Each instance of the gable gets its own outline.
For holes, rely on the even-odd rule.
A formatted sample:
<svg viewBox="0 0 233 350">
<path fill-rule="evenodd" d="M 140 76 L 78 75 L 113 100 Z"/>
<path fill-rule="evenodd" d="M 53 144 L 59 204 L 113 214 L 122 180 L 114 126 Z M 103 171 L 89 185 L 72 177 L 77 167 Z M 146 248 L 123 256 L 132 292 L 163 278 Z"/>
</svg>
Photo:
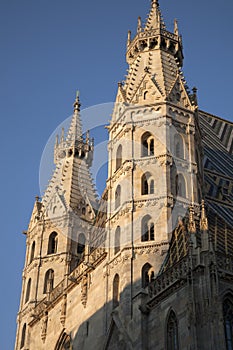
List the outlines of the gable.
<svg viewBox="0 0 233 350">
<path fill-rule="evenodd" d="M 147 73 L 137 88 L 131 100 L 131 102 L 136 104 L 136 103 L 141 105 L 143 104 L 154 103 L 157 101 L 161 100 L 162 94 L 159 89 L 159 87 L 155 80 L 152 80 L 150 76 Z"/>
<path fill-rule="evenodd" d="M 115 323 L 113 322 L 111 326 L 110 332 L 109 335 L 106 346 L 104 349 L 107 350 L 119 350 L 119 349 L 123 350 L 127 350 L 126 343 L 125 345 L 124 338 L 123 340 L 120 332 L 117 327 Z"/>
<path fill-rule="evenodd" d="M 190 101 L 189 97 L 187 93 L 184 85 L 180 77 L 181 76 L 178 76 L 175 82 L 168 95 L 168 101 L 169 101 L 175 104 L 180 107 L 188 108 L 192 108 L 192 105 Z"/>
</svg>

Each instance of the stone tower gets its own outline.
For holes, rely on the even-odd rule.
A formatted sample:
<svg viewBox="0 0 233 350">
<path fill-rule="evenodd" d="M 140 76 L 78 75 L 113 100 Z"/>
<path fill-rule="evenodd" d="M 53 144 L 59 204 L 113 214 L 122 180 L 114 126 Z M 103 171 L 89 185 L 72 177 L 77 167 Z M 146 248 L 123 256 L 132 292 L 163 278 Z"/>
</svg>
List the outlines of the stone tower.
<svg viewBox="0 0 233 350">
<path fill-rule="evenodd" d="M 80 108 L 79 96 L 78 92 L 74 104 L 74 111 L 66 138 L 62 129 L 60 141 L 57 135 L 54 150 L 54 161 L 56 165 L 54 173 L 44 194 L 41 202 L 37 196 L 28 229 L 25 233 L 27 237 L 27 247 L 23 277 L 22 293 L 18 321 L 18 328 L 23 332 L 25 325 L 37 317 L 34 313 L 34 308 L 42 300 L 46 305 L 50 305 L 52 299 L 56 297 L 55 286 L 61 286 L 57 289 L 63 289 L 67 283 L 67 277 L 85 258 L 88 253 L 89 228 L 93 223 L 97 206 L 97 196 L 90 172 L 93 156 L 94 145 L 89 136 L 89 131 L 83 136 L 79 112 Z M 17 337 L 16 342 L 16 349 L 24 348 L 31 348 L 31 340 L 27 336 L 27 342 Z M 46 338 L 47 319 L 48 311 L 44 311 L 43 331 L 41 335 L 42 340 Z"/>
<path fill-rule="evenodd" d="M 182 41 L 178 31 L 177 21 L 175 20 L 173 33 L 168 31 L 162 19 L 158 1 L 152 1 L 150 13 L 144 28 L 139 16 L 136 35 L 133 39 L 128 31 L 128 35 L 126 59 L 129 66 L 128 73 L 125 81 L 118 84 L 118 90 L 112 118 L 109 128 L 109 156 L 107 188 L 108 194 L 107 242 L 110 242 L 107 267 L 109 272 L 107 285 L 114 285 L 114 279 L 119 277 L 121 288 L 121 301 L 122 311 L 113 317 L 121 319 L 123 313 L 124 320 L 130 321 L 137 310 L 133 311 L 134 296 L 138 294 L 141 288 L 146 286 L 158 273 L 169 245 L 172 232 L 177 224 L 179 216 L 184 217 L 190 204 L 198 209 L 203 179 L 201 163 L 201 146 L 195 154 L 196 144 L 201 145 L 201 138 L 197 112 L 196 89 L 191 95 L 185 84 L 181 69 L 183 60 Z M 112 299 L 111 289 L 108 298 Z M 137 315 L 138 323 L 141 315 Z"/>
<path fill-rule="evenodd" d="M 197 89 L 189 91 L 182 73 L 183 54 L 181 37 L 175 19 L 173 33 L 167 29 L 162 18 L 158 1 L 152 0 L 150 12 L 144 27 L 139 16 L 135 38 L 128 32 L 126 58 L 129 66 L 125 81 L 119 83 L 111 121 L 108 127 L 109 141 L 108 177 L 105 190 L 100 200 L 96 199 L 96 194 L 90 171 L 93 157 L 94 143 L 88 132 L 83 135 L 80 117 L 80 101 L 77 93 L 72 119 L 67 134 L 63 130 L 60 138 L 56 138 L 54 153 L 55 171 L 41 201 L 37 197 L 27 232 L 27 247 L 15 350 L 73 349 L 94 350 L 136 350 L 165 349 L 170 350 L 189 349 L 216 350 L 233 348 L 233 321 L 233 280 L 232 276 L 233 232 L 233 183 L 232 174 L 233 124 L 199 110 L 197 102 Z"/>
</svg>

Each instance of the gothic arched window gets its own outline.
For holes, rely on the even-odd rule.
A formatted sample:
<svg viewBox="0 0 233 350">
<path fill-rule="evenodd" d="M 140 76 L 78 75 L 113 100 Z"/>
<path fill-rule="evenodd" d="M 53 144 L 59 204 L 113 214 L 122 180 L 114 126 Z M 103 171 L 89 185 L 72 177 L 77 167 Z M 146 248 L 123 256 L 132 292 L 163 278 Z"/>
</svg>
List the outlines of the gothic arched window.
<svg viewBox="0 0 233 350">
<path fill-rule="evenodd" d="M 115 209 L 116 209 L 120 206 L 121 202 L 121 187 L 122 186 L 118 185 L 115 192 Z"/>
<path fill-rule="evenodd" d="M 77 254 L 78 254 L 80 259 L 82 259 L 85 253 L 86 238 L 84 234 L 82 233 L 80 233 L 78 237 L 77 250 Z"/>
<path fill-rule="evenodd" d="M 120 275 L 116 274 L 113 281 L 113 308 L 116 308 L 119 304 L 119 276 Z"/>
<path fill-rule="evenodd" d="M 146 263 L 142 268 L 141 274 L 142 284 L 142 288 L 146 288 L 150 282 L 154 279 L 154 271 L 152 267 L 149 263 Z"/>
<path fill-rule="evenodd" d="M 120 235 L 121 233 L 120 226 L 117 226 L 115 233 L 115 240 L 114 249 L 114 253 L 117 254 L 120 250 Z"/>
<path fill-rule="evenodd" d="M 142 220 L 141 227 L 141 234 L 142 232 L 141 239 L 143 241 L 153 241 L 155 238 L 155 231 L 154 224 L 150 215 L 146 215 Z"/>
<path fill-rule="evenodd" d="M 117 170 L 121 167 L 122 163 L 122 145 L 119 145 L 117 149 L 116 156 L 116 170 Z"/>
<path fill-rule="evenodd" d="M 48 248 L 48 253 L 46 254 L 55 254 L 57 251 L 58 236 L 56 232 L 52 232 L 49 237 Z"/>
<path fill-rule="evenodd" d="M 153 194 L 154 192 L 154 181 L 150 173 L 148 172 L 144 174 L 143 175 L 141 179 L 141 191 L 142 195 Z"/>
<path fill-rule="evenodd" d="M 184 177 L 182 174 L 178 174 L 177 176 L 176 174 L 176 195 L 184 198 L 186 197 L 186 185 Z"/>
<path fill-rule="evenodd" d="M 31 248 L 30 254 L 30 258 L 29 262 L 30 264 L 33 260 L 35 255 L 35 241 L 33 241 Z"/>
<path fill-rule="evenodd" d="M 141 140 L 142 152 L 141 151 L 142 157 L 144 157 L 150 156 L 154 155 L 154 139 L 150 132 L 145 132 L 142 136 Z"/>
<path fill-rule="evenodd" d="M 31 277 L 28 281 L 26 291 L 25 299 L 25 303 L 28 302 L 29 298 L 30 298 L 31 286 Z"/>
<path fill-rule="evenodd" d="M 230 299 L 228 297 L 223 303 L 223 309 L 224 325 L 225 331 L 226 349 L 228 350 L 232 350 L 233 348 L 233 305 Z"/>
<path fill-rule="evenodd" d="M 46 273 L 45 275 L 44 282 L 44 289 L 43 293 L 45 294 L 51 292 L 53 290 L 54 286 L 54 271 L 53 269 L 49 269 Z"/>
<path fill-rule="evenodd" d="M 179 158 L 184 159 L 184 150 L 183 139 L 181 135 L 177 134 L 176 134 L 174 138 L 174 153 L 175 157 Z"/>
<path fill-rule="evenodd" d="M 59 338 L 55 347 L 55 350 L 69 350 L 71 347 L 71 339 L 70 335 L 68 335 L 63 331 Z"/>
<path fill-rule="evenodd" d="M 22 329 L 21 337 L 20 348 L 21 349 L 25 346 L 26 332 L 26 325 L 25 323 Z"/>
<path fill-rule="evenodd" d="M 170 311 L 170 313 L 167 322 L 167 350 L 177 350 L 179 349 L 178 340 L 178 324 L 176 316 L 174 312 L 175 311 Z"/>
</svg>

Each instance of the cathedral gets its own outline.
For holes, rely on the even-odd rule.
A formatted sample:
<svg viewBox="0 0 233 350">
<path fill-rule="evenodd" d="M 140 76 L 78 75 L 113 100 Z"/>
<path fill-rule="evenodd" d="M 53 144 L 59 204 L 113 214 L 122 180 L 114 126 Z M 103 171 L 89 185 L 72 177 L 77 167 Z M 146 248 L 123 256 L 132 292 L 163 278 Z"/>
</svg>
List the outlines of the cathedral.
<svg viewBox="0 0 233 350">
<path fill-rule="evenodd" d="M 94 154 L 94 141 L 90 132 L 82 130 L 80 97 L 78 93 L 73 106 L 72 119 L 68 130 L 56 138 L 54 149 L 55 170 L 42 198 L 36 198 L 27 230 L 25 265 L 22 276 L 22 290 L 17 322 L 15 350 L 153 350 L 233 350 L 233 123 L 198 109 L 197 88 L 189 89 L 182 74 L 183 54 L 183 44 L 176 19 L 173 32 L 168 31 L 162 17 L 158 0 L 152 0 L 149 14 L 144 26 L 139 16 L 135 37 L 128 31 L 126 58 L 128 65 L 126 80 L 119 83 L 111 120 L 107 127 L 109 136 L 108 147 L 108 174 L 104 193 L 98 198 L 91 171 Z"/>
</svg>

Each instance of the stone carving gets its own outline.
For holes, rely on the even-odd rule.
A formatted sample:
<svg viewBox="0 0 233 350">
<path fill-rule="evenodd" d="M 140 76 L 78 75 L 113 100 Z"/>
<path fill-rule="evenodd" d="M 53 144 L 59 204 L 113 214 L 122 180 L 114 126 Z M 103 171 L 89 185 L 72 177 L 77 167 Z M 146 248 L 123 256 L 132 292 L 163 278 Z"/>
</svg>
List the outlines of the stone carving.
<svg viewBox="0 0 233 350">
<path fill-rule="evenodd" d="M 41 338 L 44 344 L 46 338 L 47 332 L 48 316 L 48 312 L 45 312 L 44 317 L 42 319 L 41 335 Z"/>
<path fill-rule="evenodd" d="M 60 320 L 62 325 L 64 326 L 66 317 L 67 303 L 67 297 L 66 293 L 63 297 L 62 303 L 61 310 Z"/>
<path fill-rule="evenodd" d="M 85 309 L 87 301 L 87 297 L 88 281 L 88 275 L 86 274 L 84 274 L 82 278 L 81 287 L 81 301 Z"/>
</svg>

